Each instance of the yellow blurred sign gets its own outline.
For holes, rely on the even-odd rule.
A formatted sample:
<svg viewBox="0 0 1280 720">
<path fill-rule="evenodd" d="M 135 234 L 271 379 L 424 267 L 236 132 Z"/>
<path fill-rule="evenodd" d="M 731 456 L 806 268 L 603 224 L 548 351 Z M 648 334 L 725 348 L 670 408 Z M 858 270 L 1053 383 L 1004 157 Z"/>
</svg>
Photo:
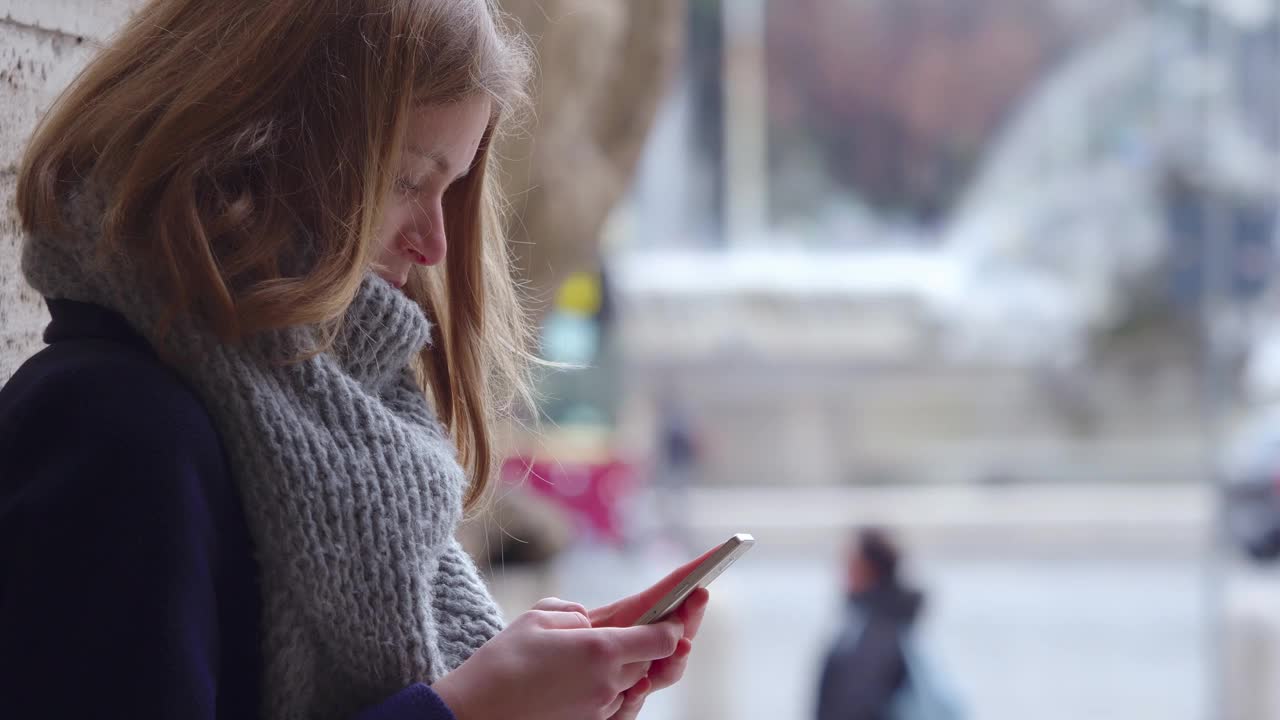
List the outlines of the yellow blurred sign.
<svg viewBox="0 0 1280 720">
<path fill-rule="evenodd" d="M 593 273 L 581 272 L 571 274 L 560 287 L 556 299 L 556 309 L 563 312 L 586 316 L 592 316 L 599 312 L 602 301 L 602 292 L 598 276 Z"/>
</svg>

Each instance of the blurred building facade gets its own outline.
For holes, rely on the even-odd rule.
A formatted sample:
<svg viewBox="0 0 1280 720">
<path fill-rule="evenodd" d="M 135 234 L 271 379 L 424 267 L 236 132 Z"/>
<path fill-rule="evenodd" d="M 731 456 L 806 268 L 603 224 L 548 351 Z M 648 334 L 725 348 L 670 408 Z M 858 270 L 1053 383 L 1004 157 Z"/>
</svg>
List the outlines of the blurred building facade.
<svg viewBox="0 0 1280 720">
<path fill-rule="evenodd" d="M 696 413 L 714 438 L 704 478 L 716 483 L 1034 480 L 1046 481 L 1197 481 L 1203 468 L 1202 371 L 1210 320 L 1237 367 L 1256 341 L 1247 321 L 1265 299 L 1274 259 L 1275 106 L 1244 91 L 1272 61 L 1259 37 L 1275 37 L 1274 19 L 1209 16 L 1198 5 L 1125 3 L 1014 3 L 976 0 L 962 3 L 692 3 L 689 57 L 643 159 L 632 199 L 610 223 L 608 262 L 616 274 L 629 401 L 623 415 L 632 441 L 643 446 L 654 414 L 651 399 L 673 386 L 696 400 Z M 1205 318 L 1206 247 L 1227 236 L 1225 283 L 1236 294 Z M 1204 27 L 1230 40 L 1207 48 Z"/>
</svg>

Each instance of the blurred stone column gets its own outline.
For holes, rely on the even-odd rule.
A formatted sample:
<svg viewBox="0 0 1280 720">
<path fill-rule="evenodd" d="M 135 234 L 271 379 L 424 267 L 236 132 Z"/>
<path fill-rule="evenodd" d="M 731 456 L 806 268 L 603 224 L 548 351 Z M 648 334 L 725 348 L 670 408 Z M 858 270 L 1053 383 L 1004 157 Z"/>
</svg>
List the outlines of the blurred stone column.
<svg viewBox="0 0 1280 720">
<path fill-rule="evenodd" d="M 532 38 L 537 58 L 534 115 L 527 130 L 506 139 L 502 146 L 504 184 L 514 212 L 509 227 L 518 268 L 540 312 L 558 284 L 572 272 L 598 269 L 600 235 L 606 219 L 630 187 L 653 121 L 680 58 L 687 8 L 683 0 L 499 0 Z"/>
<path fill-rule="evenodd" d="M 681 690 L 685 696 L 677 718 L 681 720 L 699 720 L 717 718 L 733 718 L 737 698 L 752 689 L 741 687 L 731 669 L 739 656 L 737 634 L 743 631 L 744 621 L 735 615 L 734 596 L 717 586 L 713 602 L 714 607 L 709 608 L 695 642 L 695 651 L 690 657 L 685 676 L 681 682 Z"/>
<path fill-rule="evenodd" d="M 1226 636 L 1223 641 L 1225 669 L 1223 668 L 1225 708 L 1220 708 L 1221 716 L 1229 720 L 1259 720 L 1280 718 L 1280 613 L 1274 605 L 1274 598 L 1268 593 L 1264 603 L 1251 604 L 1238 600 L 1228 609 L 1229 615 L 1224 625 Z"/>
<path fill-rule="evenodd" d="M 765 0 L 723 0 L 725 51 L 724 74 L 724 115 L 726 182 L 726 238 L 733 244 L 754 244 L 762 241 L 768 223 L 768 132 L 765 30 Z"/>
<path fill-rule="evenodd" d="M 137 0 L 10 0 L 0 4 L 5 13 L 0 20 L 0 384 L 7 380 L 23 360 L 40 348 L 40 333 L 48 318 L 42 299 L 26 285 L 19 270 L 20 230 L 13 203 L 18 165 L 26 143 L 39 118 L 90 57 L 95 45 L 111 34 L 137 5 Z"/>
</svg>

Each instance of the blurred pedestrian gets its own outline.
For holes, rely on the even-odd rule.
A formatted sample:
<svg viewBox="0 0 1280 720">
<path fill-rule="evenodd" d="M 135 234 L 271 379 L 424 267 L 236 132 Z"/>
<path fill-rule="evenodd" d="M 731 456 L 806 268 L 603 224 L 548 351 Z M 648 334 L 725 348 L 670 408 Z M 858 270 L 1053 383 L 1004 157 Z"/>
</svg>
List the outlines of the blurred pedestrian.
<svg viewBox="0 0 1280 720">
<path fill-rule="evenodd" d="M 698 479 L 700 451 L 695 419 L 685 399 L 675 387 L 667 386 L 658 399 L 658 442 L 655 471 L 652 480 L 659 537 L 679 547 L 681 552 L 691 551 L 696 545 L 691 535 L 689 513 L 690 491 Z"/>
<path fill-rule="evenodd" d="M 954 701 L 942 690 L 917 645 L 913 631 L 924 605 L 924 594 L 905 585 L 900 575 L 901 560 L 898 548 L 886 531 L 866 527 L 855 532 L 847 557 L 845 583 L 848 601 L 844 623 L 825 659 L 818 692 L 817 720 L 953 720 L 961 716 Z"/>
</svg>

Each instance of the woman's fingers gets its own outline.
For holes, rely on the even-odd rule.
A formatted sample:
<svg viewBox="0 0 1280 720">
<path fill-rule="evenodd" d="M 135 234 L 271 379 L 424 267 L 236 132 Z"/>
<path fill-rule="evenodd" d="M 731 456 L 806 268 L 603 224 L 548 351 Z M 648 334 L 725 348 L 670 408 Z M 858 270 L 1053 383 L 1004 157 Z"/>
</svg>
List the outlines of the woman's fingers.
<svg viewBox="0 0 1280 720">
<path fill-rule="evenodd" d="M 542 628 L 552 630 L 590 630 L 590 622 L 585 615 L 574 612 L 534 609 L 525 614 L 531 622 Z"/>
<path fill-rule="evenodd" d="M 623 664 L 663 659 L 671 656 L 676 650 L 683 634 L 683 626 L 679 621 L 669 620 L 659 624 L 618 628 L 592 628 L 581 632 L 591 634 L 590 646 L 605 659 Z"/>
<path fill-rule="evenodd" d="M 620 696 L 622 701 L 615 712 L 607 716 L 612 720 L 633 720 L 637 717 L 652 686 L 650 680 L 642 678 L 632 687 Z"/>
<path fill-rule="evenodd" d="M 687 639 L 681 639 L 674 654 L 668 658 L 654 662 L 649 670 L 648 677 L 652 685 L 652 690 L 659 690 L 672 686 L 682 678 L 688 663 L 688 658 L 692 650 L 692 643 Z"/>
<path fill-rule="evenodd" d="M 709 603 L 709 591 L 704 588 L 699 588 L 689 595 L 678 610 L 678 617 L 684 622 L 684 637 L 690 640 L 695 638 L 699 629 Z"/>
<path fill-rule="evenodd" d="M 581 605 L 556 598 L 545 598 L 534 605 L 526 615 L 539 626 L 548 629 L 561 629 L 565 630 L 586 629 L 592 626 L 585 610 Z"/>
<path fill-rule="evenodd" d="M 589 614 L 585 607 L 580 604 L 553 597 L 541 599 L 532 609 L 539 610 L 562 612 L 575 612 L 589 618 Z"/>
<path fill-rule="evenodd" d="M 621 670 L 619 678 L 619 684 L 629 688 L 633 687 L 638 683 L 648 677 L 654 664 L 646 661 L 627 664 Z"/>
<path fill-rule="evenodd" d="M 547 598 L 538 602 L 528 614 L 538 625 L 550 629 L 561 629 L 586 633 L 578 637 L 591 638 L 586 647 L 602 660 L 623 663 L 615 678 L 619 686 L 628 688 L 604 708 L 604 716 L 613 720 L 635 720 L 648 694 L 675 684 L 684 674 L 692 645 L 691 640 L 697 634 L 708 604 L 709 594 L 704 588 L 692 593 L 668 619 L 651 625 L 626 627 L 592 627 L 592 614 L 579 604 L 557 598 Z"/>
<path fill-rule="evenodd" d="M 612 720 L 620 720 L 618 713 L 625 704 L 627 697 L 626 693 L 619 694 L 604 710 L 603 716 Z"/>
</svg>

